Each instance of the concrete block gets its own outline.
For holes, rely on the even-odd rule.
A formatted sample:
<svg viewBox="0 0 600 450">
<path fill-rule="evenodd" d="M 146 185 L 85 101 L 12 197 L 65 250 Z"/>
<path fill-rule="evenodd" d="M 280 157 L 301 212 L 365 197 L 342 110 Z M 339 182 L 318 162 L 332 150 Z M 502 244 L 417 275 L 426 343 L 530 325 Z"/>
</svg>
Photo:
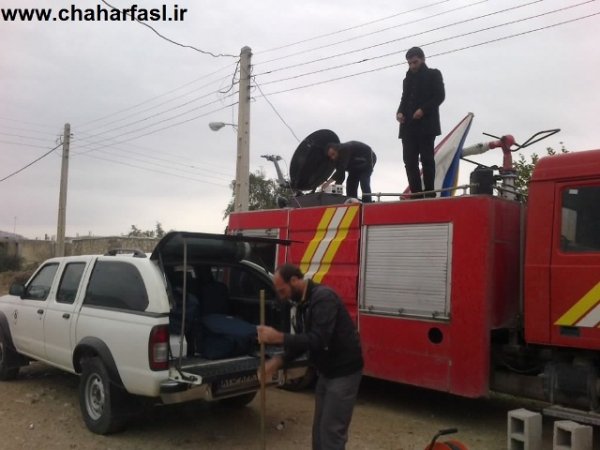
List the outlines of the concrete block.
<svg viewBox="0 0 600 450">
<path fill-rule="evenodd" d="M 540 413 L 533 412 L 522 408 L 508 412 L 507 437 L 508 450 L 542 450 L 542 417 Z"/>
<path fill-rule="evenodd" d="M 553 445 L 553 450 L 592 450 L 593 438 L 593 428 L 587 425 L 583 425 L 569 420 L 563 420 L 554 422 Z"/>
</svg>

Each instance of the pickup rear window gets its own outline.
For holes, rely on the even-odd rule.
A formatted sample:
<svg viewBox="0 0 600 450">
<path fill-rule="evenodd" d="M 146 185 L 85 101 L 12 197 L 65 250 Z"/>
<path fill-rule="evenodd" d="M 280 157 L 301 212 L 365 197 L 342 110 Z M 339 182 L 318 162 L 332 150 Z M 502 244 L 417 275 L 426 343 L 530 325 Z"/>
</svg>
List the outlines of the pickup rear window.
<svg viewBox="0 0 600 450">
<path fill-rule="evenodd" d="M 56 298 L 57 302 L 62 303 L 72 304 L 75 300 L 78 289 L 85 267 L 85 263 L 71 263 L 67 264 L 63 272 Z"/>
<path fill-rule="evenodd" d="M 137 268 L 133 265 L 125 262 L 115 261 L 98 261 L 94 267 L 87 289 L 85 298 L 83 304 L 89 306 L 98 306 L 137 311 L 145 311 L 149 303 L 144 282 Z"/>
</svg>

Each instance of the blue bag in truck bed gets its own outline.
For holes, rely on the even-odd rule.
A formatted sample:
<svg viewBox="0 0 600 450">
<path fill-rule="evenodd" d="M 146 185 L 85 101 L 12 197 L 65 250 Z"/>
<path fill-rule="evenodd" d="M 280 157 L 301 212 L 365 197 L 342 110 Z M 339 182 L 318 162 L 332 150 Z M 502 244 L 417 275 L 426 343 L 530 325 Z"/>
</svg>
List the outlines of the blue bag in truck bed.
<svg viewBox="0 0 600 450">
<path fill-rule="evenodd" d="M 208 359 L 222 359 L 247 354 L 251 352 L 257 336 L 256 325 L 234 317 L 222 314 L 208 314 L 201 319 L 203 332 L 202 339 L 202 356 Z"/>
</svg>

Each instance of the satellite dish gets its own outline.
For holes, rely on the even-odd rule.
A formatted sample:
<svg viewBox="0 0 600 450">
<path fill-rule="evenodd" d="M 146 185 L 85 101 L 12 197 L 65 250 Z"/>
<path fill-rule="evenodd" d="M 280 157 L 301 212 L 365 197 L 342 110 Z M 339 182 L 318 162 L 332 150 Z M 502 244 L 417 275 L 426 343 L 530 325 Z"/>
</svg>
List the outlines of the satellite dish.
<svg viewBox="0 0 600 450">
<path fill-rule="evenodd" d="M 332 131 L 327 129 L 323 129 L 314 132 L 307 136 L 299 145 L 295 151 L 290 164 L 290 185 L 292 189 L 301 191 L 306 190 L 314 190 L 325 181 L 332 173 L 335 167 L 334 162 L 329 159 L 326 154 L 326 149 L 329 143 L 340 143 L 338 136 Z"/>
</svg>

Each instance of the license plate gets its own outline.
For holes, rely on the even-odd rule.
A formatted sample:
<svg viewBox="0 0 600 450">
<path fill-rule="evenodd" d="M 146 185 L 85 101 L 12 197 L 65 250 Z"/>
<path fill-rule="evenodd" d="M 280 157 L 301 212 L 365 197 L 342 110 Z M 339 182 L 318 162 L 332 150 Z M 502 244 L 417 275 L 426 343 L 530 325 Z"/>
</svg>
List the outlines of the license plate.
<svg viewBox="0 0 600 450">
<path fill-rule="evenodd" d="M 228 378 L 218 381 L 213 384 L 213 395 L 222 395 L 233 392 L 245 390 L 258 387 L 259 383 L 257 373 L 251 373 Z"/>
</svg>

